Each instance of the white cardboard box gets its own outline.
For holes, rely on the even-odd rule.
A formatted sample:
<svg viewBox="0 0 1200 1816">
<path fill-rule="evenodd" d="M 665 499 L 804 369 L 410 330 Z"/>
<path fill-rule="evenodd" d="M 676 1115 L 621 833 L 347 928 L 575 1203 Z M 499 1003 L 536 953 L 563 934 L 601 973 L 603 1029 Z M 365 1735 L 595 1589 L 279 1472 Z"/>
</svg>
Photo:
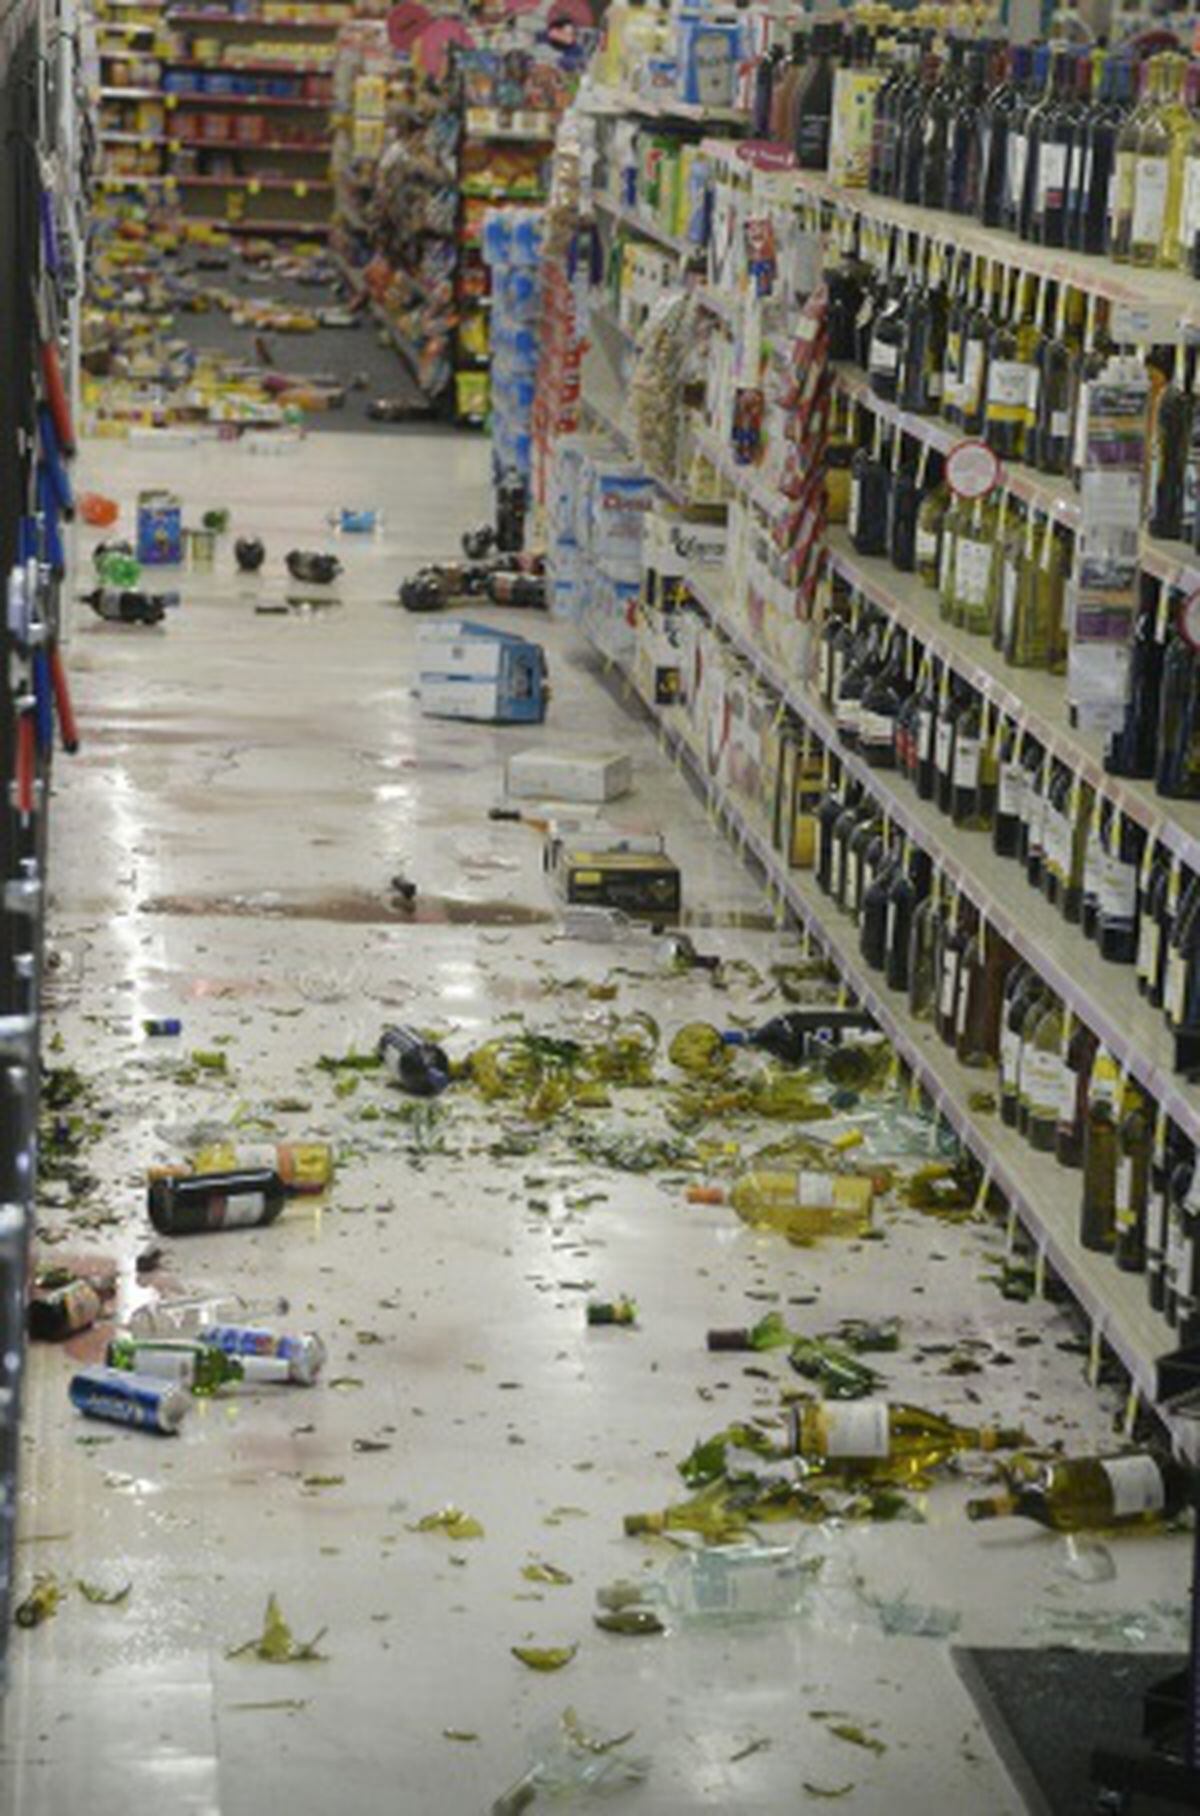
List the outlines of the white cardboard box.
<svg viewBox="0 0 1200 1816">
<path fill-rule="evenodd" d="M 512 797 L 549 799 L 558 801 L 605 802 L 628 793 L 632 786 L 632 764 L 629 756 L 610 752 L 589 756 L 570 755 L 532 749 L 510 756 L 507 769 L 507 792 Z"/>
</svg>

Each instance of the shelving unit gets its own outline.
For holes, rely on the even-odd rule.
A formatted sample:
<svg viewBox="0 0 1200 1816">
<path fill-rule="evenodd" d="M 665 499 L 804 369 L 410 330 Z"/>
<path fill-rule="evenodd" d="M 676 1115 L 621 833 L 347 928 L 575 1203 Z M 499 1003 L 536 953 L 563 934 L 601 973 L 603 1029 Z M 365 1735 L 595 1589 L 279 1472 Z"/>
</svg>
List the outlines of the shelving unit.
<svg viewBox="0 0 1200 1816">
<path fill-rule="evenodd" d="M 825 950 L 1028 1232 L 1039 1258 L 1061 1277 L 1092 1323 L 1096 1358 L 1103 1343 L 1119 1358 L 1140 1398 L 1155 1400 L 1158 1359 L 1176 1346 L 1176 1332 L 1147 1301 L 1145 1281 L 1082 1247 L 1077 1234 L 1078 1178 L 971 1103 L 991 1075 L 968 1069 L 861 958 L 856 923 L 821 892 L 812 873 L 791 869 L 741 801 L 711 780 L 676 707 L 657 707 L 638 696 L 740 854 L 761 874 L 780 912 L 795 917 Z M 1187 1139 L 1200 1146 L 1200 1087 L 1175 1071 L 1175 1040 L 1161 1014 L 1139 993 L 1133 966 L 1112 964 L 1028 882 L 1021 864 L 995 854 L 989 833 L 966 831 L 922 798 L 899 771 L 873 767 L 841 741 L 834 716 L 796 661 L 772 654 L 748 624 L 736 594 L 706 571 L 688 574 L 689 592 L 708 625 L 784 712 L 809 729 L 846 779 L 861 787 L 885 822 L 928 856 L 941 876 L 1048 986 Z M 1108 773 L 1100 739 L 1073 722 L 1064 675 L 1010 666 L 988 640 L 944 620 L 936 593 L 913 575 L 856 552 L 847 531 L 833 526 L 823 535 L 827 567 L 988 704 L 994 716 L 1011 722 L 1188 868 L 1200 872 L 1200 804 L 1165 799 L 1148 783 Z M 918 244 L 964 250 L 1108 301 L 1113 338 L 1143 346 L 1160 339 L 1178 344 L 1200 325 L 1200 286 L 1182 274 L 1131 269 L 1108 260 L 1038 247 L 959 218 L 913 208 L 800 171 L 771 171 L 771 197 L 835 253 L 847 223 L 865 222 L 913 235 Z M 773 468 L 738 465 L 724 440 L 693 416 L 685 432 L 743 510 L 785 544 L 797 504 L 785 494 Z M 592 308 L 602 353 L 584 366 L 584 411 L 629 455 L 620 379 L 633 339 L 608 305 Z M 698 249 L 600 192 L 592 198 L 596 218 L 678 258 L 677 286 L 693 286 L 702 310 L 718 325 L 738 331 L 747 299 L 697 282 L 686 266 Z M 943 457 L 967 436 L 937 416 L 917 416 L 875 395 L 864 372 L 837 365 L 829 379 L 841 397 Z M 1071 480 L 1006 462 L 999 485 L 1036 514 L 1074 533 L 1082 524 L 1080 494 Z M 1200 552 L 1141 535 L 1142 570 L 1184 596 L 1200 589 Z M 600 615 L 584 607 L 580 622 L 600 654 L 636 689 L 635 671 Z M 1189 1456 L 1200 1457 L 1200 1424 L 1182 1415 L 1171 1419 L 1175 1441 Z M 623 94 L 593 97 L 612 112 L 650 119 L 652 110 Z M 704 149 L 728 157 L 728 141 L 714 137 Z M 716 133 L 724 119 L 701 120 Z"/>
</svg>

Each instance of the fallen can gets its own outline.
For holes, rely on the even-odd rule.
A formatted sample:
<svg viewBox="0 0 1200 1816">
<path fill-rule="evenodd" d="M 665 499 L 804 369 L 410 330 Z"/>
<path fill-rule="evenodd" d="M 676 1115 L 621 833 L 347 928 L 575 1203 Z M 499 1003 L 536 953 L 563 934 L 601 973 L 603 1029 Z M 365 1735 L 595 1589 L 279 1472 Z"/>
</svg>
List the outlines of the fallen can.
<svg viewBox="0 0 1200 1816">
<path fill-rule="evenodd" d="M 215 1348 L 241 1361 L 247 1381 L 280 1379 L 277 1364 L 281 1359 L 288 1364 L 288 1379 L 295 1384 L 309 1386 L 313 1384 L 326 1359 L 325 1345 L 315 1333 L 289 1335 L 245 1326 L 211 1324 L 201 1326 L 195 1336 L 199 1343 Z"/>
<path fill-rule="evenodd" d="M 171 1017 L 151 1017 L 143 1020 L 143 1033 L 148 1036 L 179 1036 L 182 1032 L 182 1022 L 179 1018 Z"/>
<path fill-rule="evenodd" d="M 188 1396 L 176 1383 L 153 1379 L 111 1368 L 98 1366 L 79 1371 L 71 1379 L 67 1393 L 73 1405 L 87 1416 L 165 1435 L 175 1435 L 188 1409 Z"/>
</svg>

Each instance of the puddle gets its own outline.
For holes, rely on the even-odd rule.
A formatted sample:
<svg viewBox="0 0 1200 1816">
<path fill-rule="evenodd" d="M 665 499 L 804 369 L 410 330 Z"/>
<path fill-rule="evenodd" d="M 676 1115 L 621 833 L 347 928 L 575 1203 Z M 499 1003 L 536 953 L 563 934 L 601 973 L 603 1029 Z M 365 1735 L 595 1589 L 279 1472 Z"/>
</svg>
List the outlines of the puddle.
<svg viewBox="0 0 1200 1816">
<path fill-rule="evenodd" d="M 553 910 L 497 900 L 475 900 L 450 896 L 420 894 L 411 910 L 398 907 L 389 900 L 367 892 L 347 892 L 339 895 L 287 896 L 269 891 L 249 894 L 186 894 L 151 897 L 139 904 L 139 912 L 151 915 L 268 918 L 321 921 L 348 924 L 445 924 L 488 927 L 541 925 L 556 919 Z"/>
</svg>

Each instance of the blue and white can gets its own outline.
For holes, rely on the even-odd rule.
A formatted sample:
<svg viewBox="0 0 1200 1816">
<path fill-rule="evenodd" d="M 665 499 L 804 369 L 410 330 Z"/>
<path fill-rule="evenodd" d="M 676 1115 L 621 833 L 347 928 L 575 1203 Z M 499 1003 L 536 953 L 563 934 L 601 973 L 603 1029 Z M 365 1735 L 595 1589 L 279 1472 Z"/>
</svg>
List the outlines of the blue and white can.
<svg viewBox="0 0 1200 1816">
<path fill-rule="evenodd" d="M 287 1364 L 287 1379 L 296 1384 L 312 1385 L 326 1358 L 325 1345 L 315 1333 L 285 1334 L 245 1326 L 213 1324 L 201 1327 L 197 1334 L 198 1341 L 239 1359 L 243 1364 L 246 1381 L 278 1379 L 277 1366 L 282 1362 Z"/>
<path fill-rule="evenodd" d="M 178 1430 L 189 1407 L 189 1396 L 175 1383 L 108 1367 L 97 1366 L 81 1370 L 72 1377 L 68 1391 L 71 1402 L 85 1415 L 164 1435 L 174 1435 Z"/>
</svg>

